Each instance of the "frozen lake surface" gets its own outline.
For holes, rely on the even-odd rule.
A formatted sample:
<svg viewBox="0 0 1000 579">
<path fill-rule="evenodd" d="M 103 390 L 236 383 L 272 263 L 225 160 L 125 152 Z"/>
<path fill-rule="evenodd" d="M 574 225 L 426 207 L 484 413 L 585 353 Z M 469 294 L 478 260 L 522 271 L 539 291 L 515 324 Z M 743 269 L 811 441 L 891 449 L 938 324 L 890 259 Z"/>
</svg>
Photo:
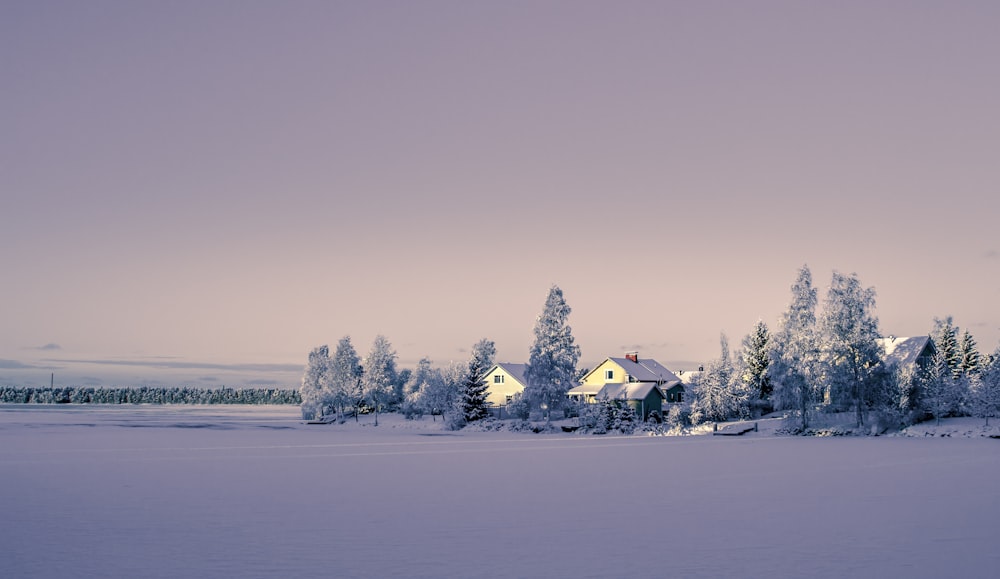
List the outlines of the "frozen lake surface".
<svg viewBox="0 0 1000 579">
<path fill-rule="evenodd" d="M 305 426 L 295 407 L 138 407 L 0 406 L 0 546 L 0 577 L 532 577 L 997 577 L 1000 565 L 1000 440 L 921 438 L 631 437 L 464 432 L 447 433 L 429 419 L 407 423 L 395 416 L 382 417 L 382 425 Z"/>
</svg>

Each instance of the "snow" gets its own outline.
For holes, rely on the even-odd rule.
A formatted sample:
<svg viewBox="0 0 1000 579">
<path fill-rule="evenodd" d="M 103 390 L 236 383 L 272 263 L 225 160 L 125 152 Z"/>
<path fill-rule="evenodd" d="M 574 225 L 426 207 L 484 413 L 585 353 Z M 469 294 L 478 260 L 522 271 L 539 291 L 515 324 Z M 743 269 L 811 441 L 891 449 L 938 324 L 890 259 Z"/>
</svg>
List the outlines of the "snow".
<svg viewBox="0 0 1000 579">
<path fill-rule="evenodd" d="M 994 577 L 1000 565 L 996 534 L 1000 520 L 1000 442 L 989 438 L 905 437 L 773 437 L 777 421 L 762 421 L 761 431 L 742 437 L 631 437 L 443 430 L 441 421 L 406 421 L 394 415 L 337 425 L 305 425 L 297 407 L 158 407 L 0 406 L 0 521 L 0 577 L 212 577 L 371 576 L 394 577 L 714 577 L 730 575 L 753 577 Z"/>
</svg>

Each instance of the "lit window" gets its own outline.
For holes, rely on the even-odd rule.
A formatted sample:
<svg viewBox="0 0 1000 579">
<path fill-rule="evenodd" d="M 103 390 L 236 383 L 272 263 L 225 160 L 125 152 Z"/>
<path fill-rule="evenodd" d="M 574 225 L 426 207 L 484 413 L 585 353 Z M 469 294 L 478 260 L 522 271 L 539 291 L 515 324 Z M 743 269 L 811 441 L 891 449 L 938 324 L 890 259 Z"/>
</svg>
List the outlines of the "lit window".
<svg viewBox="0 0 1000 579">
<path fill-rule="evenodd" d="M 494 375 L 494 380 L 493 380 L 495 384 L 500 384 L 504 383 L 504 376 L 502 375 Z"/>
<path fill-rule="evenodd" d="M 614 378 L 614 371 L 612 370 L 606 370 L 605 375 L 605 379 L 608 380 L 613 380 Z"/>
</svg>

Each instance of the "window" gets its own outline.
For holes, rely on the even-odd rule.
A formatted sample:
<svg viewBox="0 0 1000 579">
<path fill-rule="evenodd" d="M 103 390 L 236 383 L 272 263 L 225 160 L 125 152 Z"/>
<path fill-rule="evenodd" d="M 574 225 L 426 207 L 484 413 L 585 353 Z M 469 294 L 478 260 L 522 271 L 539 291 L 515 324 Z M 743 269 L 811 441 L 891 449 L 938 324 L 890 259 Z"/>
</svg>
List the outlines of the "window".
<svg viewBox="0 0 1000 579">
<path fill-rule="evenodd" d="M 608 380 L 613 380 L 614 378 L 614 371 L 610 369 L 605 371 L 605 379 Z"/>
<path fill-rule="evenodd" d="M 493 380 L 494 384 L 503 384 L 504 382 L 504 377 L 505 376 L 497 374 L 499 375 L 494 375 Z"/>
<path fill-rule="evenodd" d="M 511 403 L 513 399 L 513 395 L 507 395 L 506 398 L 506 403 L 509 404 Z"/>
</svg>

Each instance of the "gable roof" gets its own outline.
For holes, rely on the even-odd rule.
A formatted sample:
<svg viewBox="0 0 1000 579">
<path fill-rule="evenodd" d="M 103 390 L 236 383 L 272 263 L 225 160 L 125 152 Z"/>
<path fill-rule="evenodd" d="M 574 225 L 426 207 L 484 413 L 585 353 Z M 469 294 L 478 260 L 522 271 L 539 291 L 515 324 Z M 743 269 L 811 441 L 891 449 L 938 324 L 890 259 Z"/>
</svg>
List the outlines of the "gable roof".
<svg viewBox="0 0 1000 579">
<path fill-rule="evenodd" d="M 527 386 L 526 372 L 528 364 L 524 363 L 508 363 L 504 362 L 494 364 L 483 376 L 484 379 L 491 374 L 497 369 L 501 369 L 523 385 Z"/>
<path fill-rule="evenodd" d="M 929 336 L 901 337 L 891 337 L 878 339 L 879 344 L 883 346 L 885 354 L 883 360 L 887 366 L 895 365 L 901 367 L 903 367 L 915 364 L 920 356 L 929 346 L 933 348 L 930 342 Z"/>
<path fill-rule="evenodd" d="M 609 359 L 613 361 L 624 369 L 631 377 L 640 382 L 680 382 L 679 378 L 664 366 L 655 360 L 648 358 L 638 358 L 638 363 L 626 358 L 610 357 Z"/>
<path fill-rule="evenodd" d="M 610 383 L 601 388 L 596 397 L 600 399 L 606 398 L 610 400 L 644 400 L 654 391 L 662 398 L 666 398 L 663 392 L 655 383 L 649 382 L 639 382 L 635 383 L 626 383 L 620 384 Z"/>
</svg>

